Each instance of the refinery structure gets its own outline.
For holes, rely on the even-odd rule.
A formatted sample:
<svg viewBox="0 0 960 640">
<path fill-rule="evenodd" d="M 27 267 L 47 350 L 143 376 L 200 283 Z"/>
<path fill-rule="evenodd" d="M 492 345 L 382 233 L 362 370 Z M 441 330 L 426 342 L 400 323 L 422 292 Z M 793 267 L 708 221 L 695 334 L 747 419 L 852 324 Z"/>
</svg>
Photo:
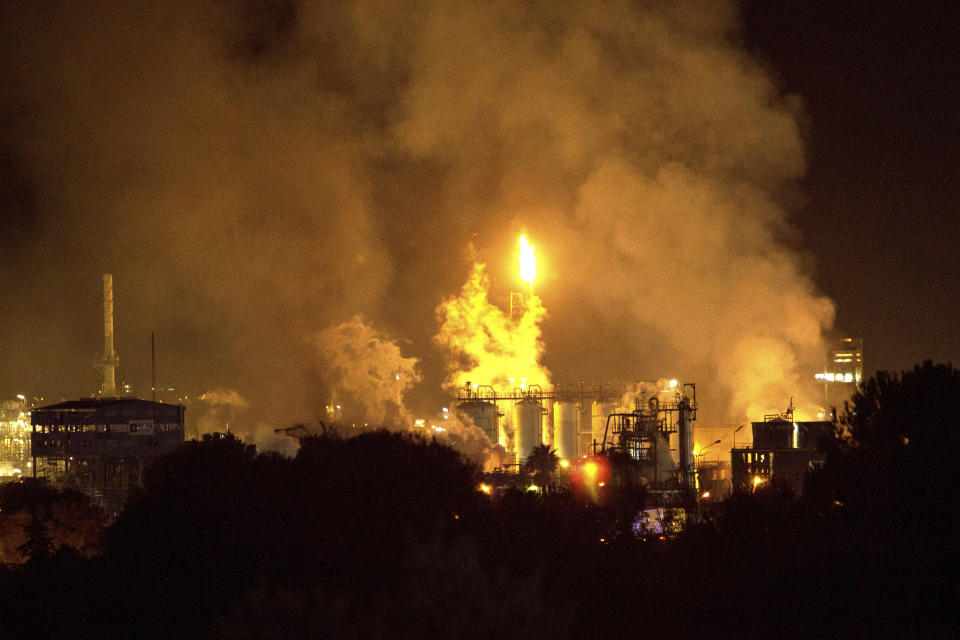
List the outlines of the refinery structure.
<svg viewBox="0 0 960 640">
<path fill-rule="evenodd" d="M 752 423 L 751 438 L 736 445 L 736 432 L 731 428 L 734 441 L 711 451 L 730 451 L 730 460 L 704 461 L 706 449 L 723 443 L 726 434 L 704 446 L 706 429 L 695 438 L 698 407 L 696 383 L 667 378 L 646 382 L 587 382 L 555 384 L 541 362 L 539 323 L 546 313 L 532 286 L 537 274 L 533 247 L 523 235 L 519 238 L 520 276 L 524 289 L 511 292 L 508 315 L 488 302 L 483 265 L 478 265 L 460 296 L 440 305 L 441 330 L 437 341 L 454 350 L 451 360 L 472 363 L 452 372 L 447 381 L 452 410 L 445 408 L 436 425 L 413 417 L 403 406 L 404 383 L 416 377 L 415 366 L 398 356 L 399 368 L 383 376 L 367 372 L 384 390 L 397 410 L 395 421 L 413 432 L 432 427 L 434 438 L 451 429 L 470 430 L 486 443 L 485 450 L 496 463 L 480 465 L 488 471 L 522 476 L 535 451 L 546 445 L 571 472 L 604 459 L 630 460 L 636 484 L 659 496 L 723 495 L 734 487 L 754 487 L 778 477 L 799 492 L 806 472 L 822 463 L 821 440 L 835 431 L 835 422 L 795 419 L 792 399 L 789 409 Z M 114 303 L 112 275 L 103 275 L 103 354 L 93 362 L 101 374 L 100 390 L 92 397 L 51 404 L 33 403 L 28 410 L 25 396 L 3 403 L 0 424 L 0 457 L 4 475 L 28 475 L 84 491 L 98 504 L 120 509 L 130 488 L 142 485 L 145 468 L 157 457 L 180 447 L 184 440 L 184 406 L 156 401 L 155 369 L 152 401 L 117 392 L 116 371 L 119 361 L 114 342 Z M 862 340 L 844 339 L 829 353 L 827 366 L 815 379 L 824 385 L 825 401 L 836 402 L 850 395 L 862 378 Z M 335 398 L 328 407 L 327 420 L 342 422 L 342 405 Z M 382 416 L 370 422 L 375 427 L 389 423 Z M 370 399 L 362 394 L 353 398 L 361 403 Z M 363 354 L 353 353 L 353 360 L 363 360 Z"/>
<path fill-rule="evenodd" d="M 603 457 L 621 453 L 635 461 L 642 484 L 652 489 L 694 488 L 695 482 L 693 430 L 697 409 L 695 384 L 678 384 L 674 379 L 663 389 L 634 398 L 633 406 L 624 407 L 624 388 L 618 385 L 582 384 L 575 387 L 557 387 L 545 391 L 537 385 L 526 385 L 507 392 L 498 392 L 490 386 L 468 383 L 458 391 L 457 415 L 480 428 L 492 442 L 498 443 L 508 454 L 507 465 L 517 467 L 527 460 L 536 447 L 546 444 L 555 450 L 559 460 L 573 463 L 598 456 Z"/>
<path fill-rule="evenodd" d="M 20 458 L 27 456 L 26 464 L 20 464 L 19 469 L 29 468 L 31 477 L 47 479 L 55 486 L 79 490 L 88 495 L 93 503 L 112 511 L 121 510 L 132 487 L 142 486 L 145 468 L 156 458 L 181 446 L 184 438 L 184 406 L 118 395 L 116 380 L 117 355 L 114 343 L 113 275 L 105 274 L 103 278 L 104 353 L 93 364 L 102 372 L 102 384 L 96 397 L 68 401 L 32 408 L 27 414 L 22 396 L 17 431 L 4 440 L 5 451 L 9 441 L 23 447 L 15 450 Z M 10 429 L 4 425 L 2 432 L 5 436 Z M 24 418 L 29 415 L 29 428 Z"/>
<path fill-rule="evenodd" d="M 0 405 L 0 477 L 16 477 L 27 473 L 32 464 L 31 457 L 29 412 L 25 395 L 20 394 L 14 399 L 3 401 Z"/>
</svg>

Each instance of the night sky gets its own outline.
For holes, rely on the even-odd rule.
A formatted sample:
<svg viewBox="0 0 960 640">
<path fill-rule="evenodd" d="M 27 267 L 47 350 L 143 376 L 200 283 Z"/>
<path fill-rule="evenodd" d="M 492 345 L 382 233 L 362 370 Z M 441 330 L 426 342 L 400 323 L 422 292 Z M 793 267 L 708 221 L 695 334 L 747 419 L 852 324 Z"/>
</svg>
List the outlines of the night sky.
<svg viewBox="0 0 960 640">
<path fill-rule="evenodd" d="M 865 370 L 903 369 L 925 359 L 956 364 L 960 358 L 960 230 L 957 219 L 960 198 L 960 45 L 956 37 L 959 11 L 953 2 L 828 2 L 816 1 L 747 2 L 744 13 L 750 45 L 776 69 L 784 89 L 803 98 L 807 118 L 806 135 L 809 170 L 804 184 L 808 202 L 793 218 L 812 260 L 816 283 L 837 303 L 837 327 L 864 339 Z"/>
<path fill-rule="evenodd" d="M 951 4 L 800 1 L 730 3 L 497 3 L 474 9 L 455 3 L 350 3 L 348 8 L 289 0 L 235 1 L 83 7 L 10 2 L 0 8 L 0 286 L 4 293 L 0 324 L 0 398 L 21 393 L 76 396 L 93 393 L 100 377 L 89 364 L 100 351 L 100 273 L 114 273 L 121 378 L 148 389 L 150 331 L 158 333 L 160 384 L 194 394 L 219 388 L 265 410 L 250 423 L 314 421 L 335 387 L 314 346 L 319 333 L 358 314 L 405 356 L 419 357 L 423 383 L 409 398 L 417 410 L 442 403 L 448 359 L 436 347 L 437 305 L 459 291 L 475 261 L 487 262 L 494 303 L 508 295 L 516 236 L 527 231 L 543 260 L 538 291 L 547 309 L 545 361 L 559 383 L 582 377 L 697 380 L 709 420 L 722 425 L 741 420 L 751 395 L 764 398 L 754 411 L 777 408 L 821 366 L 825 345 L 838 336 L 863 337 L 866 371 L 907 368 L 925 359 L 960 362 L 960 234 L 955 219 L 960 186 L 957 11 Z"/>
</svg>

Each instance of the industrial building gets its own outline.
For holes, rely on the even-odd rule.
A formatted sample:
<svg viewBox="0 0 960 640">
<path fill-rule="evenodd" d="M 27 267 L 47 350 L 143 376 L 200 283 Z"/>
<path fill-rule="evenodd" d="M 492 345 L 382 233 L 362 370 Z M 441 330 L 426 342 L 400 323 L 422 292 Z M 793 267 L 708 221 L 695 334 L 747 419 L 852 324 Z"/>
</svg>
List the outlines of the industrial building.
<svg viewBox="0 0 960 640">
<path fill-rule="evenodd" d="M 25 473 L 30 465 L 30 429 L 25 396 L 20 395 L 16 399 L 3 401 L 0 405 L 0 478 L 7 477 L 15 477 Z"/>
<path fill-rule="evenodd" d="M 458 390 L 456 410 L 460 418 L 479 427 L 492 442 L 500 444 L 512 457 L 511 464 L 518 467 L 538 445 L 550 444 L 562 460 L 576 460 L 591 456 L 608 456 L 615 453 L 624 453 L 637 461 L 641 482 L 653 489 L 693 489 L 696 485 L 693 449 L 693 426 L 697 410 L 695 384 L 678 385 L 674 380 L 671 387 L 647 397 L 636 398 L 632 407 L 622 408 L 625 388 L 621 385 L 595 385 L 559 386 L 546 392 L 537 385 L 525 385 L 510 392 L 498 392 L 491 386 L 468 383 Z"/>
<path fill-rule="evenodd" d="M 811 470 L 822 465 L 826 456 L 821 445 L 824 438 L 832 437 L 836 424 L 830 421 L 794 421 L 792 410 L 784 414 L 776 414 L 765 416 L 763 421 L 752 422 L 753 443 L 731 449 L 731 472 L 733 488 L 747 488 L 759 486 L 775 479 L 789 487 L 797 495 L 801 494 L 807 473 Z"/>
<path fill-rule="evenodd" d="M 181 447 L 184 439 L 184 406 L 177 404 L 168 404 L 118 395 L 115 371 L 119 360 L 114 345 L 113 280 L 111 274 L 104 274 L 103 282 L 104 353 L 93 364 L 103 373 L 99 397 L 74 400 L 34 408 L 29 412 L 30 428 L 29 439 L 31 476 L 45 479 L 56 487 L 78 489 L 88 495 L 93 503 L 116 512 L 124 506 L 130 488 L 142 485 L 145 468 L 157 457 Z"/>
<path fill-rule="evenodd" d="M 144 469 L 153 459 L 181 447 L 184 435 L 184 407 L 133 398 L 100 398 L 68 401 L 33 409 L 31 415 L 32 476 L 46 478 L 55 486 L 74 488 L 85 492 L 95 504 L 112 509 L 122 508 L 131 487 L 142 485 Z"/>
</svg>

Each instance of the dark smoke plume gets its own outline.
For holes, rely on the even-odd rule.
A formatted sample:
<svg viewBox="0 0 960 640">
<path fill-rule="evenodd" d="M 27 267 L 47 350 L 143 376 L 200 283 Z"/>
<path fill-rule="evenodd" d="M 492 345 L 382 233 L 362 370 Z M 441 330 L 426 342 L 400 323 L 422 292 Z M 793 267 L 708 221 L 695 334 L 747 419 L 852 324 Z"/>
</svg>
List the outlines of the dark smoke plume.
<svg viewBox="0 0 960 640">
<path fill-rule="evenodd" d="M 797 101 L 780 95 L 766 70 L 740 50 L 736 5 L 725 2 L 461 2 L 111 2 L 5 2 L 0 12 L 2 234 L 0 280 L 5 297 L 0 336 L 4 359 L 0 393 L 72 397 L 96 392 L 97 373 L 89 364 L 100 349 L 99 277 L 114 273 L 121 376 L 149 397 L 149 332 L 157 332 L 160 385 L 196 394 L 215 388 L 233 388 L 250 402 L 250 430 L 319 419 L 330 396 L 328 361 L 309 345 L 316 335 L 359 314 L 421 361 L 423 380 L 407 401 L 417 410 L 436 411 L 447 366 L 435 341 L 437 304 L 460 291 L 475 258 L 488 264 L 492 299 L 503 304 L 515 278 L 512 253 L 518 230 L 525 229 L 541 260 L 537 293 L 549 313 L 543 328 L 545 360 L 557 384 L 597 378 L 631 381 L 671 377 L 699 383 L 703 421 L 732 421 L 786 404 L 789 395 L 800 395 L 823 355 L 822 334 L 832 325 L 833 309 L 804 272 L 787 215 L 805 169 Z"/>
</svg>

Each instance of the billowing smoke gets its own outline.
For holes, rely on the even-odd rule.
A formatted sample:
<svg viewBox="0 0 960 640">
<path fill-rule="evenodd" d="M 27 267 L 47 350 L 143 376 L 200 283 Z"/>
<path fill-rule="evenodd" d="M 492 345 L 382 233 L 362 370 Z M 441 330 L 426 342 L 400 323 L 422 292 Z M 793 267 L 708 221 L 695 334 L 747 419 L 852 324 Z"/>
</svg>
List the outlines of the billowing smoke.
<svg viewBox="0 0 960 640">
<path fill-rule="evenodd" d="M 196 435 L 217 432 L 226 432 L 231 430 L 231 426 L 236 431 L 238 426 L 237 419 L 244 417 L 251 404 L 234 389 L 214 389 L 201 394 L 198 399 L 200 403 L 198 407 L 201 413 L 196 423 Z M 247 429 L 250 425 L 244 425 Z"/>
<path fill-rule="evenodd" d="M 458 0 L 301 2 L 295 0 L 119 3 L 93 0 L 82 3 L 5 2 L 2 10 L 0 123 L 2 204 L 9 223 L 0 237 L 0 284 L 8 301 L 0 327 L 5 362 L 0 392 L 75 397 L 96 391 L 97 375 L 88 362 L 100 350 L 99 274 L 114 273 L 121 376 L 149 389 L 149 332 L 158 335 L 158 378 L 182 390 L 231 387 L 250 400 L 257 424 L 280 426 L 320 420 L 337 384 L 363 397 L 371 421 L 394 410 L 396 371 L 407 365 L 401 386 L 415 380 L 409 355 L 382 366 L 357 313 L 420 359 L 423 382 L 404 400 L 415 412 L 446 402 L 442 383 L 455 384 L 435 309 L 462 289 L 475 261 L 486 262 L 490 300 L 504 309 L 515 280 L 512 250 L 519 230 L 526 230 L 540 257 L 537 293 L 549 315 L 542 323 L 543 364 L 559 384 L 593 379 L 642 380 L 668 376 L 699 383 L 700 423 L 731 422 L 785 406 L 822 363 L 822 335 L 832 325 L 833 307 L 806 275 L 788 219 L 805 169 L 797 100 L 780 95 L 766 70 L 740 50 L 736 4 L 722 1 L 604 2 L 581 0 L 462 2 Z M 375 368 L 378 384 L 351 386 L 353 367 Z M 305 344 L 320 332 L 320 355 Z"/>
<path fill-rule="evenodd" d="M 434 422 L 415 418 L 405 405 L 403 395 L 420 380 L 417 358 L 403 356 L 399 345 L 364 322 L 360 316 L 354 316 L 351 320 L 322 331 L 314 340 L 325 369 L 329 371 L 334 397 L 342 398 L 343 419 L 354 427 L 385 428 L 410 431 L 453 446 L 481 467 L 488 470 L 502 465 L 506 457 L 506 450 L 492 442 L 482 430 L 449 410 L 445 411 Z M 349 422 L 352 416 L 358 418 L 354 423 Z"/>
<path fill-rule="evenodd" d="M 482 430 L 467 419 L 452 413 L 435 425 L 424 425 L 424 434 L 442 443 L 452 446 L 477 465 L 481 470 L 490 471 L 498 467 L 504 467 L 508 460 L 508 454 L 504 447 L 492 442 Z M 412 431 L 419 432 L 415 427 Z"/>
<path fill-rule="evenodd" d="M 323 367 L 333 379 L 333 387 L 346 405 L 348 415 L 355 406 L 361 421 L 378 425 L 392 424 L 401 425 L 413 422 L 403 402 L 403 394 L 420 380 L 416 358 L 403 356 L 398 345 L 365 323 L 360 316 L 354 316 L 351 320 L 324 330 L 314 340 Z"/>
</svg>

